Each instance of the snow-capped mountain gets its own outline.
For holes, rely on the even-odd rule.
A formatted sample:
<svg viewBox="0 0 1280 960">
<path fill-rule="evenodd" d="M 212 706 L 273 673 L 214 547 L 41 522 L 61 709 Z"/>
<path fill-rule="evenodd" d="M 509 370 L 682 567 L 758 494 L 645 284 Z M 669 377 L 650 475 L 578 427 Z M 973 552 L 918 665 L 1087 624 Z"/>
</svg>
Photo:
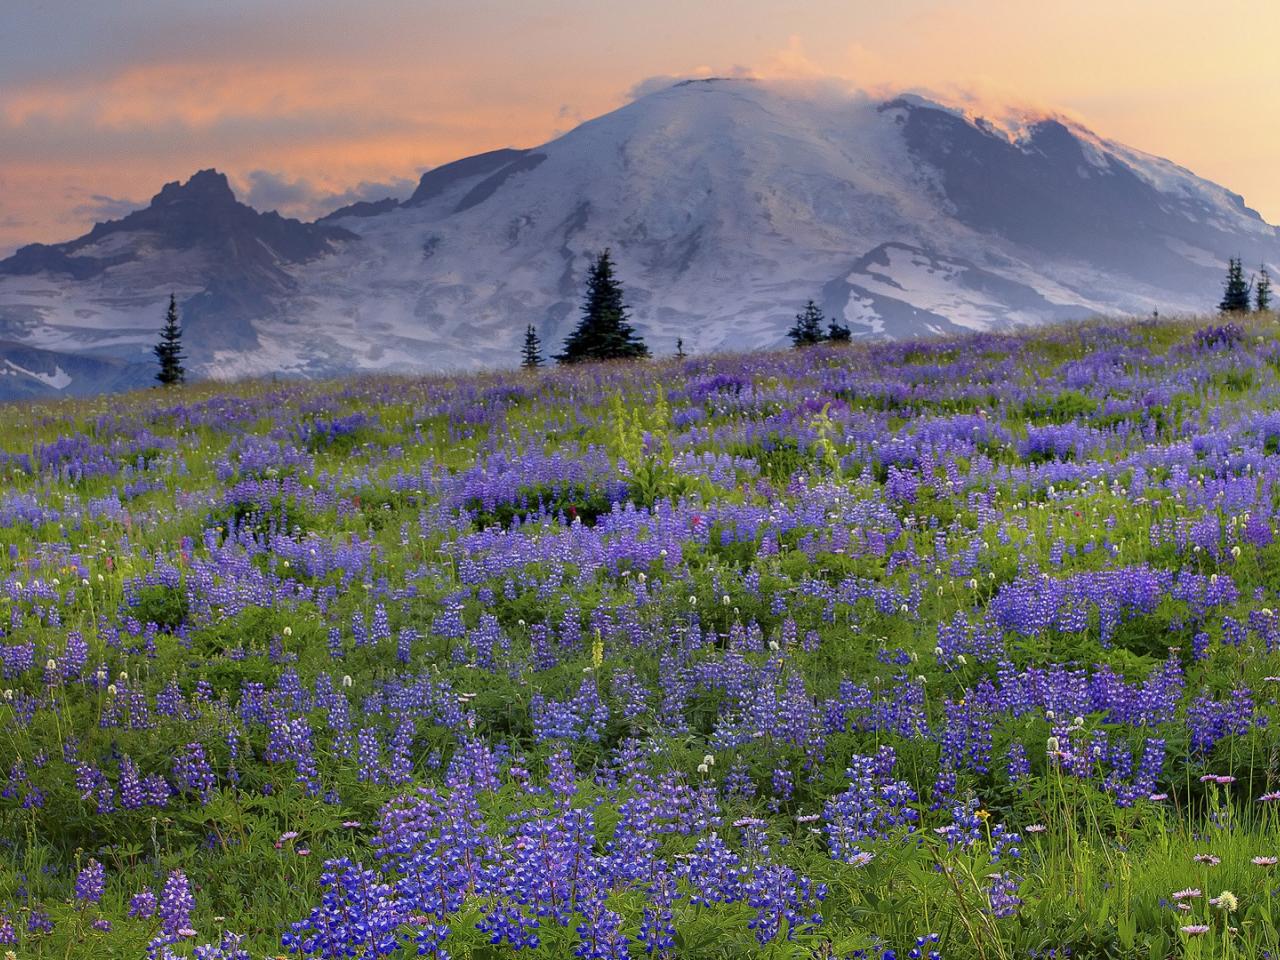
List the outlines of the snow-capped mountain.
<svg viewBox="0 0 1280 960">
<path fill-rule="evenodd" d="M 1216 301 L 1226 258 L 1280 266 L 1280 234 L 1232 193 L 1173 164 L 1099 137 L 1060 117 L 987 120 L 913 95 L 880 100 L 746 80 L 688 81 L 643 97 L 532 150 L 495 150 L 427 171 L 411 198 L 353 205 L 307 225 L 236 203 L 225 178 L 211 170 L 163 189 L 150 206 L 67 244 L 26 247 L 0 265 L 0 340 L 65 353 L 146 361 L 171 288 L 180 296 L 192 366 L 206 375 L 319 374 L 370 369 L 407 371 L 511 364 L 526 324 L 535 323 L 548 345 L 558 344 L 574 323 L 586 266 L 594 252 L 611 246 L 639 330 L 657 354 L 671 351 L 678 336 L 691 352 L 779 344 L 796 309 L 810 296 L 859 334 L 892 336 L 1005 326 L 1104 313 L 1203 311 Z"/>
</svg>

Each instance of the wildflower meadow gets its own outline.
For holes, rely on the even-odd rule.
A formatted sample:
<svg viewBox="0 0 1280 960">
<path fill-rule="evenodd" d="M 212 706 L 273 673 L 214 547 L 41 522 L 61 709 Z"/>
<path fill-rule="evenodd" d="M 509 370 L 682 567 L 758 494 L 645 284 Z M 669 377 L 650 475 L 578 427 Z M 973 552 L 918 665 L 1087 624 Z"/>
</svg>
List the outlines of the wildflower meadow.
<svg viewBox="0 0 1280 960">
<path fill-rule="evenodd" d="M 1027 332 L 434 378 L 194 385 L 99 399 L 0 407 L 0 952 L 26 958 L 673 958 L 976 960 L 1276 956 L 1280 841 L 1280 542 L 1280 323 L 1260 314 L 1242 321 L 1095 322 Z"/>
</svg>

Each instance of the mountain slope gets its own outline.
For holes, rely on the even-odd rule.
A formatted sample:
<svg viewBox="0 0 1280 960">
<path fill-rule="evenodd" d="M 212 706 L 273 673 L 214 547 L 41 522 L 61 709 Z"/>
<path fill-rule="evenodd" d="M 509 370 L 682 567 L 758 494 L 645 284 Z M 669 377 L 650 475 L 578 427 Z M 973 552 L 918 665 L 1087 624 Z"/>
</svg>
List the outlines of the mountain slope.
<svg viewBox="0 0 1280 960">
<path fill-rule="evenodd" d="M 275 372 L 311 375 L 355 369 L 413 370 L 512 363 L 526 323 L 538 325 L 547 344 L 556 345 L 573 324 L 590 255 L 610 245 L 641 332 L 656 352 L 670 352 L 678 336 L 693 350 L 778 344 L 797 306 L 812 296 L 861 335 L 894 336 L 1031 323 L 1097 313 L 1201 310 L 1215 302 L 1226 257 L 1280 266 L 1280 236 L 1237 196 L 1171 163 L 1109 141 L 1059 117 L 1023 117 L 1013 124 L 977 118 L 913 95 L 879 101 L 743 80 L 690 81 L 648 95 L 532 150 L 495 150 L 428 171 L 408 201 L 355 205 L 311 225 L 259 219 L 250 233 L 223 227 L 234 256 L 192 223 L 173 234 L 131 216 L 58 248 L 27 248 L 0 265 L 0 337 L 61 349 L 138 350 L 140 339 L 119 330 L 157 329 L 161 289 L 178 286 L 189 322 L 218 332 L 218 341 L 192 337 L 193 361 L 202 373 L 220 376 Z"/>
<path fill-rule="evenodd" d="M 50 398 L 61 396 L 91 396 L 103 393 L 136 389 L 154 384 L 154 367 L 150 364 L 44 350 L 15 343 L 0 341 L 0 400 Z"/>
</svg>

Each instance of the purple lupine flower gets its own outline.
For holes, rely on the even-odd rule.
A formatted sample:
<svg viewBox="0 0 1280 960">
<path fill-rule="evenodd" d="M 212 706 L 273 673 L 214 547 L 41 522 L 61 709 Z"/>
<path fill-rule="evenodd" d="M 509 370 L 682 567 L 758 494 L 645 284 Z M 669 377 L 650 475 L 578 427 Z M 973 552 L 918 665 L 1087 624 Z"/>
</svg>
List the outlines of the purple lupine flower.
<svg viewBox="0 0 1280 960">
<path fill-rule="evenodd" d="M 147 889 L 133 895 L 129 902 L 127 915 L 131 918 L 149 919 L 155 915 L 158 905 L 155 895 L 151 890 Z"/>
<path fill-rule="evenodd" d="M 161 920 L 162 930 L 165 934 L 174 935 L 191 927 L 191 912 L 194 908 L 195 903 L 186 874 L 179 870 L 173 870 L 165 881 L 157 904 L 156 913 Z"/>
<path fill-rule="evenodd" d="M 94 858 L 90 858 L 88 862 L 78 873 L 75 884 L 75 898 L 85 904 L 97 904 L 101 899 L 105 891 L 105 870 L 102 864 Z"/>
</svg>

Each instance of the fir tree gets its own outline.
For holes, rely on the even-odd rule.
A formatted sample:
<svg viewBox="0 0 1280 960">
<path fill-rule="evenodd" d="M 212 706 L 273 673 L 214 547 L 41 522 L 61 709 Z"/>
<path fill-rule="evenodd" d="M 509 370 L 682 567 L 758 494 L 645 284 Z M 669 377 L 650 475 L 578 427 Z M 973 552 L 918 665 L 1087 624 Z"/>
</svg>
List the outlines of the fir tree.
<svg viewBox="0 0 1280 960">
<path fill-rule="evenodd" d="M 822 311 L 813 300 L 809 300 L 800 314 L 796 315 L 796 321 L 787 334 L 796 349 L 812 345 L 822 342 L 826 337 L 822 329 L 822 325 L 824 318 Z"/>
<path fill-rule="evenodd" d="M 1267 269 L 1264 264 L 1260 269 L 1255 288 L 1255 307 L 1258 312 L 1270 311 L 1272 302 L 1271 291 L 1271 283 Z"/>
<path fill-rule="evenodd" d="M 590 361 L 649 357 L 649 350 L 630 325 L 621 285 L 614 275 L 610 251 L 606 248 L 594 262 L 588 280 L 579 324 L 566 340 L 561 353 L 554 357 L 559 363 L 567 364 Z"/>
<path fill-rule="evenodd" d="M 851 331 L 849 327 L 838 323 L 836 319 L 832 317 L 826 334 L 826 338 L 833 343 L 847 343 L 851 341 Z"/>
<path fill-rule="evenodd" d="M 185 383 L 185 369 L 181 362 L 186 357 L 181 351 L 181 341 L 182 333 L 179 322 L 175 296 L 171 294 L 170 302 L 159 342 L 152 350 L 159 364 L 156 380 L 164 386 Z"/>
<path fill-rule="evenodd" d="M 544 361 L 541 352 L 541 343 L 533 324 L 527 325 L 522 351 L 522 359 L 521 366 L 527 369 L 537 368 L 542 365 Z"/>
<path fill-rule="evenodd" d="M 1244 277 L 1241 260 L 1237 258 L 1230 258 L 1226 280 L 1224 284 L 1224 293 L 1218 308 L 1223 312 L 1247 312 L 1250 307 L 1250 288 Z"/>
</svg>

